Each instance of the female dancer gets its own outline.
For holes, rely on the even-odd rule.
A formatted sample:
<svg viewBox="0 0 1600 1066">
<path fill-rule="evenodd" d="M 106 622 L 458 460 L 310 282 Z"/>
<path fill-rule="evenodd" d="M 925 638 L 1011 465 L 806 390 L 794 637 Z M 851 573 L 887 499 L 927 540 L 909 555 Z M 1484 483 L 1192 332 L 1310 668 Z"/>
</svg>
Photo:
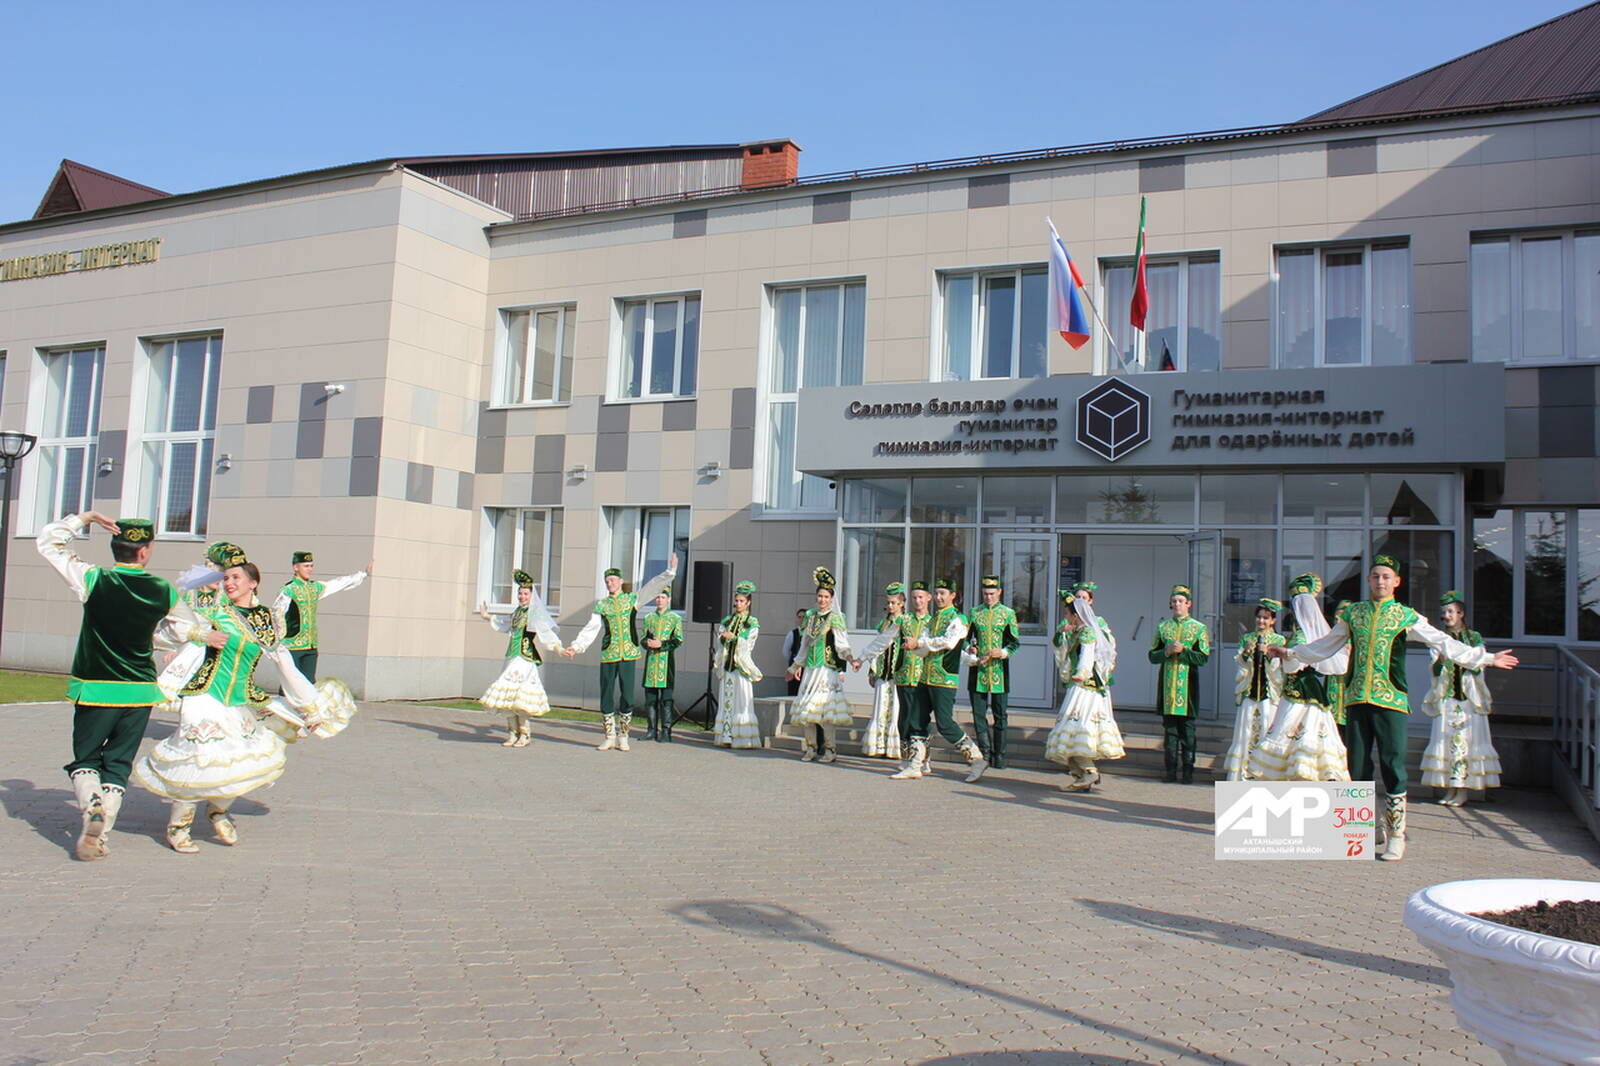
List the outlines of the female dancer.
<svg viewBox="0 0 1600 1066">
<path fill-rule="evenodd" d="M 886 587 L 885 616 L 878 626 L 878 633 L 888 635 L 888 639 L 874 638 L 862 652 L 857 662 L 870 661 L 869 680 L 874 692 L 873 711 L 865 737 L 864 748 L 866 756 L 893 759 L 901 759 L 902 749 L 899 700 L 896 679 L 906 653 L 903 647 L 902 622 L 906 600 L 904 584 L 895 581 Z M 869 655 L 872 649 L 879 646 L 883 649 L 878 655 Z"/>
<path fill-rule="evenodd" d="M 794 699 L 791 720 L 803 729 L 801 761 L 835 762 L 837 756 L 834 736 L 836 726 L 853 724 L 853 716 L 843 691 L 842 671 L 851 654 L 844 616 L 833 608 L 837 581 L 826 567 L 816 567 L 812 573 L 816 587 L 815 608 L 807 611 L 800 648 L 788 671 L 788 677 L 801 679 L 801 689 Z M 813 739 L 813 726 L 820 743 Z M 818 757 L 819 745 L 823 753 Z"/>
<path fill-rule="evenodd" d="M 206 800 L 214 833 L 224 845 L 237 843 L 237 828 L 227 809 L 234 799 L 278 779 L 285 766 L 285 742 L 279 731 L 330 735 L 342 729 L 356 708 L 344 683 L 331 679 L 313 687 L 298 671 L 282 641 L 281 618 L 255 598 L 261 575 L 253 563 L 239 561 L 224 571 L 223 600 L 203 616 L 228 638 L 221 648 L 208 648 L 197 671 L 183 688 L 178 731 L 155 746 L 135 767 L 134 779 L 145 788 L 172 801 L 166 836 L 171 847 L 184 854 L 198 851 L 190 832 L 198 801 Z M 273 660 L 284 682 L 284 698 L 270 697 L 253 683 L 254 670 L 263 658 Z M 264 718 L 278 719 L 283 725 L 269 729 Z"/>
<path fill-rule="evenodd" d="M 537 668 L 541 662 L 539 644 L 548 652 L 561 653 L 562 645 L 548 612 L 534 591 L 532 576 L 518 568 L 513 574 L 519 605 L 509 616 L 497 618 L 490 615 L 486 604 L 479 604 L 478 613 L 498 631 L 511 633 L 506 652 L 507 661 L 503 671 L 480 699 L 481 706 L 506 713 L 508 736 L 501 746 L 522 748 L 531 742 L 530 719 L 548 714 L 551 708 Z"/>
<path fill-rule="evenodd" d="M 1469 800 L 1471 791 L 1499 786 L 1500 762 L 1492 742 L 1488 721 L 1492 703 L 1481 670 L 1463 668 L 1433 652 L 1434 681 L 1422 708 L 1433 720 L 1430 740 L 1422 759 L 1422 784 L 1446 790 L 1439 802 L 1447 806 L 1462 806 Z M 1465 602 L 1460 592 L 1450 590 L 1441 599 L 1441 615 L 1445 631 L 1461 643 L 1476 647 L 1484 646 L 1482 635 L 1466 628 Z"/>
<path fill-rule="evenodd" d="M 1299 670 L 1283 680 L 1278 709 L 1265 736 L 1251 753 L 1248 766 L 1251 777 L 1264 780 L 1349 780 L 1347 756 L 1338 721 L 1343 674 L 1348 667 L 1348 651 L 1341 651 L 1331 658 Z M 1319 575 L 1310 572 L 1296 577 L 1290 587 L 1296 627 L 1288 646 L 1294 647 L 1319 638 L 1331 630 L 1317 601 L 1324 587 Z"/>
<path fill-rule="evenodd" d="M 1061 589 L 1063 617 L 1054 638 L 1058 670 L 1066 689 L 1056 724 L 1046 738 L 1046 758 L 1065 765 L 1072 779 L 1061 787 L 1068 792 L 1089 792 L 1101 779 L 1094 760 L 1121 758 L 1125 754 L 1119 729 L 1115 722 L 1107 689 L 1108 670 L 1100 664 L 1096 654 L 1110 651 L 1097 646 L 1105 643 L 1086 590 Z"/>
<path fill-rule="evenodd" d="M 755 583 L 745 580 L 735 586 L 732 612 L 721 621 L 719 635 L 722 647 L 717 655 L 715 685 L 719 696 L 718 711 L 713 728 L 714 744 L 735 748 L 759 748 L 761 744 L 760 732 L 754 709 L 753 685 L 764 677 L 753 661 L 753 650 L 760 631 L 760 622 L 752 613 L 753 597 L 757 590 Z"/>
<path fill-rule="evenodd" d="M 1269 731 L 1280 700 L 1283 677 L 1281 663 L 1265 654 L 1266 647 L 1286 644 L 1285 638 L 1275 630 L 1278 615 L 1283 606 L 1278 600 L 1262 598 L 1256 609 L 1256 630 L 1241 639 L 1237 657 L 1238 667 L 1235 686 L 1237 706 L 1235 727 L 1223 766 L 1228 780 L 1246 780 L 1251 778 L 1250 759 L 1256 747 Z"/>
</svg>

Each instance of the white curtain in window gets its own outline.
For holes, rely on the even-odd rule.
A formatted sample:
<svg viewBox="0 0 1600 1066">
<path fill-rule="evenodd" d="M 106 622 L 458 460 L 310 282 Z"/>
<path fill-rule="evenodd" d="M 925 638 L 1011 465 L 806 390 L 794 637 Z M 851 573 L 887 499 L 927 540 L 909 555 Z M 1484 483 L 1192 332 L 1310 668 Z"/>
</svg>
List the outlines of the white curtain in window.
<svg viewBox="0 0 1600 1066">
<path fill-rule="evenodd" d="M 1316 254 L 1312 249 L 1281 250 L 1278 254 L 1277 322 L 1280 365 L 1284 368 L 1308 368 L 1315 364 L 1315 310 Z"/>
<path fill-rule="evenodd" d="M 801 313 L 803 289 L 778 290 L 774 299 L 774 340 L 770 389 L 773 393 L 792 394 L 797 390 L 800 344 Z"/>
<path fill-rule="evenodd" d="M 1359 250 L 1332 250 L 1324 253 L 1323 280 L 1324 286 L 1324 365 L 1357 365 L 1363 362 L 1364 290 L 1363 252 Z"/>
<path fill-rule="evenodd" d="M 1520 241 L 1522 276 L 1521 292 L 1523 312 L 1521 346 L 1521 359 L 1541 361 L 1561 359 L 1564 353 L 1563 336 L 1562 243 L 1559 237 L 1526 240 Z"/>
<path fill-rule="evenodd" d="M 820 286 L 807 289 L 805 299 L 803 387 L 830 387 L 838 384 L 842 290 L 834 286 Z"/>
<path fill-rule="evenodd" d="M 1511 353 L 1511 259 L 1509 238 L 1477 241 L 1471 245 L 1471 281 L 1472 359 L 1479 361 L 1509 361 Z"/>
<path fill-rule="evenodd" d="M 864 282 L 845 285 L 844 315 L 839 385 L 861 385 L 864 378 L 864 356 L 866 289 Z"/>
<path fill-rule="evenodd" d="M 972 320 L 975 278 L 971 274 L 947 277 L 944 295 L 945 357 L 944 380 L 969 380 L 972 376 Z"/>
<path fill-rule="evenodd" d="M 767 494 L 767 507 L 778 510 L 793 510 L 799 506 L 795 476 L 795 429 L 796 405 L 793 401 L 772 402 L 769 407 L 769 422 Z"/>
<path fill-rule="evenodd" d="M 1103 312 L 1112 331 L 1106 369 L 1113 372 L 1120 371 L 1125 359 L 1130 366 L 1134 353 L 1136 332 L 1129 321 L 1129 316 L 1125 313 L 1131 302 L 1133 278 L 1133 267 L 1122 266 L 1107 268 L 1104 275 L 1105 289 Z"/>
<path fill-rule="evenodd" d="M 1371 255 L 1372 326 L 1371 331 L 1371 365 L 1403 365 L 1411 363 L 1411 275 L 1409 246 L 1374 246 Z"/>
<path fill-rule="evenodd" d="M 1220 329 L 1221 273 L 1219 259 L 1191 259 L 1188 263 L 1188 319 L 1186 337 L 1184 369 L 1192 371 L 1214 371 L 1220 369 Z"/>
<path fill-rule="evenodd" d="M 697 386 L 697 363 L 700 302 L 698 297 L 686 297 L 683 302 L 683 332 L 680 356 L 681 363 L 678 378 L 678 396 L 694 396 Z"/>
<path fill-rule="evenodd" d="M 1150 304 L 1146 324 L 1146 347 L 1145 370 L 1158 370 L 1162 368 L 1164 356 L 1169 356 L 1174 366 L 1181 370 L 1183 366 L 1178 333 L 1180 266 L 1174 263 L 1147 265 L 1146 278 Z"/>
<path fill-rule="evenodd" d="M 1006 275 L 983 278 L 982 335 L 982 361 L 981 376 L 987 378 L 1003 378 L 1012 376 L 1017 295 L 1015 277 Z"/>
<path fill-rule="evenodd" d="M 1019 377 L 1042 377 L 1048 374 L 1048 349 L 1047 345 L 1048 317 L 1047 303 L 1048 293 L 1048 274 L 1044 271 L 1024 271 L 1021 276 L 1021 293 L 1018 326 L 1018 366 L 1017 373 Z"/>
<path fill-rule="evenodd" d="M 1592 360 L 1600 357 L 1600 234 L 1579 234 L 1574 240 L 1575 266 L 1574 307 L 1576 332 L 1574 358 Z"/>
</svg>

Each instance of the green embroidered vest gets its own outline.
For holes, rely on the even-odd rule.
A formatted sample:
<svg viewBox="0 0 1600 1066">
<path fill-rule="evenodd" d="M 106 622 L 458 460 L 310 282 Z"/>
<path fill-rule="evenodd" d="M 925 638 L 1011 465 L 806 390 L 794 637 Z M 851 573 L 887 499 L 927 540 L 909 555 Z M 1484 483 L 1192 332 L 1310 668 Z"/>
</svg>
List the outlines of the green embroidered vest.
<svg viewBox="0 0 1600 1066">
<path fill-rule="evenodd" d="M 1161 713 L 1182 716 L 1194 715 L 1198 710 L 1198 667 L 1210 659 L 1209 632 L 1204 624 L 1191 617 L 1181 621 L 1169 617 L 1158 624 L 1149 656 L 1151 662 L 1160 666 L 1158 686 L 1158 705 Z M 1184 651 L 1174 657 L 1167 657 L 1165 647 L 1173 641 L 1184 645 Z"/>
<path fill-rule="evenodd" d="M 922 683 L 928 686 L 942 688 L 958 688 L 961 661 L 959 646 L 942 653 L 932 653 L 924 657 L 924 671 Z M 966 621 L 965 616 L 953 605 L 937 612 L 925 635 L 934 638 L 944 635 L 957 620 Z"/>
<path fill-rule="evenodd" d="M 638 660 L 642 653 L 638 644 L 637 621 L 637 596 L 628 592 L 621 592 L 613 596 L 608 596 L 598 601 L 594 612 L 602 617 L 603 625 L 601 653 L 600 662 L 605 663 Z"/>
<path fill-rule="evenodd" d="M 906 657 L 901 642 L 903 637 L 898 619 L 905 616 L 903 615 L 891 617 L 887 615 L 880 621 L 876 631 L 881 634 L 892 629 L 896 632 L 896 638 L 874 661 L 871 668 L 874 677 L 894 683 L 902 659 Z"/>
<path fill-rule="evenodd" d="M 208 647 L 202 664 L 182 691 L 182 695 L 208 694 L 229 706 L 258 705 L 266 703 L 270 697 L 253 683 L 253 674 L 265 648 L 277 644 L 278 638 L 271 607 L 264 605 L 243 609 L 225 604 L 208 615 L 216 627 L 228 635 L 228 642 L 220 649 Z"/>
<path fill-rule="evenodd" d="M 152 657 L 154 630 L 180 598 L 175 588 L 165 580 L 140 568 L 120 565 L 113 568 L 90 568 L 84 576 L 87 594 L 68 687 L 68 698 L 76 703 L 99 706 L 147 706 L 165 699 L 156 683 L 157 671 Z"/>
<path fill-rule="evenodd" d="M 1463 667 L 1441 656 L 1431 664 L 1433 676 L 1445 675 L 1447 687 L 1445 698 L 1462 701 L 1467 699 L 1464 689 L 1463 676 L 1481 674 L 1481 669 L 1475 668 Z M 1484 640 L 1479 632 L 1465 629 L 1461 634 L 1447 634 L 1464 644 L 1474 647 L 1484 647 Z"/>
<path fill-rule="evenodd" d="M 510 618 L 511 626 L 510 636 L 505 654 L 506 658 L 522 658 L 538 664 L 543 662 L 538 648 L 535 633 L 527 629 L 527 608 L 520 605 L 514 609 Z"/>
<path fill-rule="evenodd" d="M 1343 699 L 1344 705 L 1367 704 L 1409 714 L 1405 665 L 1405 631 L 1421 618 L 1415 610 L 1392 599 L 1385 601 L 1363 601 L 1347 605 L 1338 615 L 1350 630 L 1350 666 L 1346 675 Z"/>
<path fill-rule="evenodd" d="M 1308 666 L 1288 676 L 1284 682 L 1283 697 L 1286 701 L 1312 704 L 1331 709 L 1336 708 L 1336 700 L 1331 691 L 1339 679 L 1319 673 L 1314 667 Z M 1307 643 L 1304 631 L 1297 627 L 1287 645 L 1292 648 Z"/>
<path fill-rule="evenodd" d="M 894 683 L 898 686 L 914 686 L 921 683 L 925 672 L 925 657 L 904 652 L 900 657 L 893 675 Z M 932 621 L 932 615 L 916 615 L 909 613 L 903 613 L 897 618 L 901 639 L 919 639 L 926 634 Z"/>
<path fill-rule="evenodd" d="M 1009 654 L 1021 645 L 1017 618 L 1013 609 L 1002 603 L 992 607 L 981 605 L 971 613 L 969 637 L 978 656 L 997 650 L 1004 650 Z M 969 687 L 979 693 L 1005 693 L 1009 691 L 1009 656 L 972 669 L 969 675 Z"/>
<path fill-rule="evenodd" d="M 1057 646 L 1065 648 L 1066 662 L 1069 680 L 1068 684 L 1099 692 L 1106 688 L 1107 680 L 1100 676 L 1098 663 L 1091 667 L 1089 679 L 1078 679 L 1073 676 L 1076 672 L 1078 659 L 1085 645 L 1092 645 L 1098 637 L 1083 624 L 1075 628 L 1064 624 L 1058 630 L 1054 639 Z"/>
<path fill-rule="evenodd" d="M 841 672 L 845 667 L 834 646 L 833 631 L 845 629 L 845 620 L 842 614 L 836 611 L 824 613 L 813 607 L 807 611 L 803 631 L 812 638 L 804 666 L 807 670 L 822 667 Z"/>
<path fill-rule="evenodd" d="M 1267 673 L 1269 660 L 1264 651 L 1266 647 L 1286 645 L 1286 640 L 1280 633 L 1268 632 L 1263 640 L 1260 631 L 1252 631 L 1241 638 L 1239 654 L 1242 661 L 1247 661 L 1250 668 L 1250 679 L 1242 698 L 1260 701 L 1270 696 Z"/>
<path fill-rule="evenodd" d="M 319 581 L 305 581 L 297 577 L 285 584 L 284 591 L 289 594 L 291 601 L 285 618 L 287 638 L 284 642 L 285 647 L 293 651 L 316 649 L 319 645 L 317 610 L 325 585 Z"/>
<path fill-rule="evenodd" d="M 644 649 L 645 665 L 643 684 L 644 688 L 671 689 L 675 680 L 675 649 L 681 644 L 683 636 L 682 620 L 678 614 L 670 610 L 652 612 L 644 616 L 643 623 L 644 637 L 659 639 L 663 646 L 658 649 Z"/>
<path fill-rule="evenodd" d="M 720 628 L 731 631 L 735 637 L 734 641 L 722 642 L 720 655 L 724 672 L 744 672 L 739 668 L 736 658 L 737 642 L 748 635 L 759 630 L 759 622 L 756 616 L 731 614 L 721 619 Z"/>
</svg>

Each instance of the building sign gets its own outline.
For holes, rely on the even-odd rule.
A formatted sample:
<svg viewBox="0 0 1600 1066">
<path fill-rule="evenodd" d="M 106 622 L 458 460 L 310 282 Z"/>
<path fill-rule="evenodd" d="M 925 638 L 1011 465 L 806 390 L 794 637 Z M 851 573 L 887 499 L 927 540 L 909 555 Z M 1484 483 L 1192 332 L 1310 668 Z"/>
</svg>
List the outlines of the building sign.
<svg viewBox="0 0 1600 1066">
<path fill-rule="evenodd" d="M 0 260 L 0 282 L 13 281 L 158 261 L 162 237 L 31 255 Z"/>
<path fill-rule="evenodd" d="M 887 472 L 981 469 L 1104 469 L 1108 467 L 1279 467 L 1434 463 L 1453 467 L 1504 462 L 1505 372 L 1502 365 L 1468 363 L 1278 371 L 1168 372 L 1110 378 L 1076 374 L 1023 380 L 921 383 L 800 390 L 796 465 L 802 472 L 831 477 Z"/>
</svg>

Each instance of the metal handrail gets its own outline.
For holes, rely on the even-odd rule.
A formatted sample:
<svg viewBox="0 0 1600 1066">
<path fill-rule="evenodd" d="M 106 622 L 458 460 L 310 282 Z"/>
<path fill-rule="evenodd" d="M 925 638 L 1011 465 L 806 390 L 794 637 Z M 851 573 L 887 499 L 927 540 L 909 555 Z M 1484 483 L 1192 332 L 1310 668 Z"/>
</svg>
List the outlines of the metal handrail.
<svg viewBox="0 0 1600 1066">
<path fill-rule="evenodd" d="M 1558 757 L 1563 758 L 1593 808 L 1600 811 L 1600 728 L 1600 673 L 1566 647 L 1557 648 L 1555 706 L 1552 718 L 1552 726 Z"/>
</svg>

